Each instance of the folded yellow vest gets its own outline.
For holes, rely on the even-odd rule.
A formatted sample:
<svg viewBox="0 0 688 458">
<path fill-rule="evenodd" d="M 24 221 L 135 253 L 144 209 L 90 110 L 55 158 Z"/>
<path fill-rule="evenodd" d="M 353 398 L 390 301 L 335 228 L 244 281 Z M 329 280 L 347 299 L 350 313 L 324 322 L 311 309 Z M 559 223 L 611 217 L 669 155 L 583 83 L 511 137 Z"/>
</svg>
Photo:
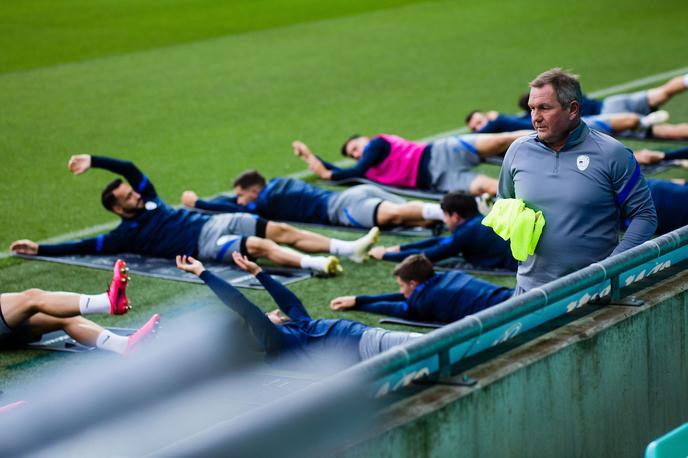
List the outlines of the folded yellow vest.
<svg viewBox="0 0 688 458">
<path fill-rule="evenodd" d="M 492 228 L 501 237 L 505 240 L 511 240 L 510 244 L 513 257 L 520 261 L 525 261 L 529 255 L 533 255 L 546 221 L 541 211 L 536 212 L 526 206 L 522 199 L 498 199 L 489 214 L 483 219 L 482 224 Z"/>
</svg>

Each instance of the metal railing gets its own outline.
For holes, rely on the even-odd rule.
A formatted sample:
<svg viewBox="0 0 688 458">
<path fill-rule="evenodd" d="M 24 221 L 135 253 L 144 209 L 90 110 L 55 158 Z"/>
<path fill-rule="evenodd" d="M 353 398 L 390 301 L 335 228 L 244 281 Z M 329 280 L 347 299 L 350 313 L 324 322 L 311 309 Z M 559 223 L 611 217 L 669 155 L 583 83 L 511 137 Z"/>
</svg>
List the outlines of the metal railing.
<svg viewBox="0 0 688 458">
<path fill-rule="evenodd" d="M 506 342 L 514 337 L 586 304 L 595 298 L 610 296 L 612 301 L 621 299 L 623 288 L 668 268 L 688 258 L 688 226 L 646 242 L 625 252 L 589 266 L 552 282 L 441 328 L 413 341 L 363 362 L 347 371 L 372 383 L 374 395 L 381 396 L 410 384 L 415 380 L 434 374 L 447 377 L 451 372 L 451 367 L 463 359 Z"/>
</svg>

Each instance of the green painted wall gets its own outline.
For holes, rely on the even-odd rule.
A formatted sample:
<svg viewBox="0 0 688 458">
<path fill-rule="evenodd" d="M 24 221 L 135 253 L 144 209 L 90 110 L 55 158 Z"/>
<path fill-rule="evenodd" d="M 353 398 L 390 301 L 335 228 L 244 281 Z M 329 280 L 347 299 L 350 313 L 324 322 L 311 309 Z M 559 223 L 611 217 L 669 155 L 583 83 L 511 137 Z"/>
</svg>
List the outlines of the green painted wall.
<svg viewBox="0 0 688 458">
<path fill-rule="evenodd" d="M 469 371 L 481 381 L 477 388 L 435 387 L 389 408 L 381 433 L 347 451 L 346 456 L 412 457 L 433 456 L 530 457 L 576 456 L 616 457 L 642 456 L 645 447 L 653 439 L 688 420 L 687 303 L 688 274 L 684 273 L 644 291 L 639 296 L 646 300 L 647 306 L 636 308 L 611 306 L 597 311 Z"/>
</svg>

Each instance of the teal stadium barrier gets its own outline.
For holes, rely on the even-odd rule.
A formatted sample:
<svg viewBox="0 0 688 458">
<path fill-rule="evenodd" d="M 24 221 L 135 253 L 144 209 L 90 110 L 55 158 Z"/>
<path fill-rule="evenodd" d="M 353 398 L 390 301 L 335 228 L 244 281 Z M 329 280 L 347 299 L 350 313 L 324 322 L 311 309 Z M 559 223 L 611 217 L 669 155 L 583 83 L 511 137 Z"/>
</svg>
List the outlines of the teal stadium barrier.
<svg viewBox="0 0 688 458">
<path fill-rule="evenodd" d="M 652 240 L 625 252 L 589 266 L 541 287 L 434 331 L 405 345 L 361 363 L 348 370 L 372 383 L 372 391 L 375 396 L 382 396 L 411 384 L 416 380 L 434 375 L 447 376 L 451 374 L 451 367 L 465 358 L 495 347 L 512 339 L 516 336 L 572 311 L 599 297 L 611 296 L 612 302 L 624 296 L 624 288 L 688 259 L 688 225 Z"/>
<path fill-rule="evenodd" d="M 688 456 L 688 423 L 686 423 L 661 437 L 651 442 L 648 446 L 645 453 L 645 458 L 683 458 Z"/>
</svg>

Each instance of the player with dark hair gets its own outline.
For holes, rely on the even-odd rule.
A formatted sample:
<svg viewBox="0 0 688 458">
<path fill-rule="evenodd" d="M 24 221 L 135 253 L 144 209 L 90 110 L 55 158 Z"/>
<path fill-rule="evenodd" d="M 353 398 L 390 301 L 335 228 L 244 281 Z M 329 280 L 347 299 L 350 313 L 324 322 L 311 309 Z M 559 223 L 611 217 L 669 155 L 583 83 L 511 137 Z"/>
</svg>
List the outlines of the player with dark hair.
<svg viewBox="0 0 688 458">
<path fill-rule="evenodd" d="M 408 257 L 395 267 L 393 274 L 399 286 L 399 292 L 379 295 L 342 296 L 331 300 L 330 307 L 334 310 L 356 310 L 397 317 L 405 319 L 432 322 L 449 323 L 480 311 L 509 299 L 513 295 L 513 290 L 491 284 L 460 271 L 452 271 L 436 273 L 431 262 L 423 254 L 416 254 Z"/>
<path fill-rule="evenodd" d="M 140 328 L 133 334 L 127 337 L 118 335 L 81 316 L 88 314 L 112 314 L 119 315 L 127 313 L 130 308 L 126 293 L 126 287 L 129 279 L 126 264 L 121 259 L 115 263 L 113 279 L 107 292 L 95 295 L 90 295 L 67 292 L 55 292 L 32 289 L 17 293 L 0 293 L 0 348 L 14 348 L 40 340 L 43 334 L 58 330 L 62 330 L 82 345 L 91 346 L 104 350 L 122 354 L 130 353 L 143 341 L 151 337 L 156 330 L 159 323 L 159 315 L 155 314 Z"/>
<path fill-rule="evenodd" d="M 185 191 L 182 195 L 182 203 L 188 207 L 217 212 L 242 212 L 253 213 L 270 220 L 310 223 L 368 228 L 376 226 L 426 226 L 434 220 L 442 220 L 442 212 L 438 203 L 408 202 L 397 196 L 372 185 L 358 185 L 341 192 L 326 190 L 294 178 L 274 178 L 267 182 L 263 176 L 255 170 L 249 170 L 238 176 L 233 182 L 235 197 L 222 197 L 211 200 L 200 200 L 193 191 Z"/>
<path fill-rule="evenodd" d="M 319 372 L 332 369 L 332 356 L 340 359 L 337 369 L 356 363 L 420 336 L 420 334 L 385 330 L 380 328 L 373 328 L 355 321 L 336 319 L 312 319 L 299 299 L 287 288 L 274 280 L 256 264 L 236 252 L 232 254 L 236 265 L 256 277 L 278 305 L 279 309 L 265 313 L 234 287 L 205 269 L 202 263 L 190 257 L 177 257 L 177 268 L 195 274 L 204 281 L 220 299 L 226 305 L 243 318 L 265 353 L 270 364 L 295 366 L 303 370 Z"/>
<path fill-rule="evenodd" d="M 497 180 L 471 170 L 487 157 L 504 153 L 513 141 L 529 132 L 524 131 L 485 135 L 460 135 L 447 137 L 428 143 L 417 143 L 394 135 L 380 134 L 374 137 L 360 136 L 350 137 L 342 147 L 342 154 L 357 161 L 354 167 L 341 169 L 317 157 L 304 143 L 297 141 L 292 143 L 294 153 L 308 163 L 310 170 L 323 179 L 341 180 L 349 178 L 366 178 L 381 184 L 403 188 L 431 190 L 441 192 L 460 191 L 476 195 L 487 193 L 494 195 L 497 190 Z"/>
<path fill-rule="evenodd" d="M 375 234 L 369 234 L 353 242 L 331 239 L 316 233 L 297 229 L 287 224 L 271 222 L 250 214 L 231 214 L 209 215 L 171 207 L 160 198 L 150 180 L 131 162 L 104 157 L 85 155 L 76 155 L 71 158 L 68 165 L 70 170 L 77 175 L 85 172 L 92 167 L 104 169 L 123 176 L 128 183 L 117 178 L 104 189 L 101 199 L 104 207 L 121 217 L 120 225 L 109 233 L 78 241 L 58 244 L 38 244 L 29 240 L 18 240 L 9 247 L 12 251 L 29 255 L 55 255 L 79 253 L 88 254 L 110 254 L 126 252 L 165 258 L 173 258 L 180 253 L 221 262 L 231 262 L 231 253 L 235 251 L 257 258 L 264 257 L 279 265 L 307 268 L 332 274 L 342 270 L 337 257 L 307 256 L 281 247 L 276 243 L 283 243 L 307 252 L 327 252 L 350 257 L 356 260 L 365 259 L 368 247 L 376 241 Z"/>
<path fill-rule="evenodd" d="M 447 193 L 443 198 L 440 205 L 444 214 L 444 221 L 452 234 L 446 237 L 437 237 L 397 246 L 388 247 L 378 246 L 371 249 L 369 253 L 375 259 L 398 262 L 413 254 L 424 254 L 430 261 L 434 262 L 451 257 L 460 255 L 475 267 L 506 269 L 516 271 L 518 262 L 512 257 L 509 244 L 496 234 L 492 229 L 481 224 L 483 218 L 478 209 L 475 197 L 457 192 Z"/>
</svg>

